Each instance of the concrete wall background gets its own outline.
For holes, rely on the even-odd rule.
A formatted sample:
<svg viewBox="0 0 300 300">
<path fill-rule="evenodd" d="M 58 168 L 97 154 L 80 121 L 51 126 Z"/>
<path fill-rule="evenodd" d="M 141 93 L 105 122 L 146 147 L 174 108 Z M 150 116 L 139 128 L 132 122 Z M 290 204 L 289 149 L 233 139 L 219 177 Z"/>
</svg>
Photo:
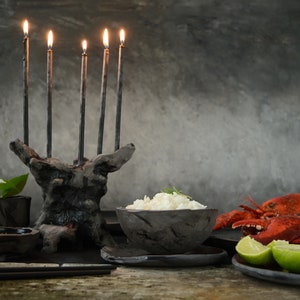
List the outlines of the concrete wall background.
<svg viewBox="0 0 300 300">
<path fill-rule="evenodd" d="M 81 40 L 87 37 L 89 59 L 86 115 L 85 156 L 92 159 L 96 154 L 96 150 L 100 105 L 100 84 L 103 52 L 100 34 L 106 26 L 110 31 L 110 58 L 104 145 L 104 153 L 111 153 L 114 147 L 118 30 L 123 26 L 126 32 L 121 144 L 132 142 L 137 146 L 133 157 L 120 171 L 110 174 L 107 194 L 102 200 L 102 207 L 111 208 L 129 203 L 146 195 L 152 196 L 166 186 L 174 185 L 204 204 L 224 210 L 235 208 L 248 193 L 259 202 L 287 193 L 299 192 L 300 168 L 300 83 L 300 1 L 267 0 L 263 1 L 219 0 L 110 1 L 74 0 L 47 1 L 37 0 L 19 1 L 7 0 L 0 4 L 0 113 L 0 178 L 9 178 L 29 171 L 9 149 L 9 142 L 17 138 L 23 138 L 22 119 L 22 22 L 27 17 L 30 23 L 30 71 L 29 108 L 30 144 L 41 156 L 46 154 L 46 38 L 48 30 L 52 29 L 54 33 L 53 121 L 53 156 L 71 163 L 77 155 L 79 120 L 79 101 Z M 42 204 L 40 189 L 31 175 L 24 192 L 33 197 L 32 220 L 36 218 Z"/>
</svg>

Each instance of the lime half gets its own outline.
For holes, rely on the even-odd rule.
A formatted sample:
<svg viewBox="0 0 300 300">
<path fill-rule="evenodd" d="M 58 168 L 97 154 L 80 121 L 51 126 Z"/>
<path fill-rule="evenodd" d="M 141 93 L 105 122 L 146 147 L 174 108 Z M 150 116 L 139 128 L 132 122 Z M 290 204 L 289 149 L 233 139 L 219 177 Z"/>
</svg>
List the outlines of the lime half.
<svg viewBox="0 0 300 300">
<path fill-rule="evenodd" d="M 240 257 L 241 257 L 248 263 L 254 265 L 266 265 L 271 264 L 273 260 L 271 247 L 266 246 L 257 241 L 249 236 L 246 236 L 241 239 L 236 246 L 236 250 Z"/>
<path fill-rule="evenodd" d="M 276 245 L 272 247 L 272 250 L 273 256 L 277 263 L 285 270 L 296 273 L 300 273 L 300 245 L 293 244 L 289 244 L 285 245 L 281 244 L 283 245 Z"/>
</svg>

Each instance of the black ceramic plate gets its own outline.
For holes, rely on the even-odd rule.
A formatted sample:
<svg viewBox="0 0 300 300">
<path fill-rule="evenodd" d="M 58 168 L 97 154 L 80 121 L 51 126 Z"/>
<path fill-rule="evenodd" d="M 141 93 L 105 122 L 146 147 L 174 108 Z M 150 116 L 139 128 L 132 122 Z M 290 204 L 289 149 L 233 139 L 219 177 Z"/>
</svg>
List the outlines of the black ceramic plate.
<svg viewBox="0 0 300 300">
<path fill-rule="evenodd" d="M 273 269 L 260 268 L 249 265 L 248 264 L 244 262 L 242 258 L 240 258 L 238 254 L 237 254 L 232 257 L 232 262 L 235 268 L 242 272 L 243 274 L 260 279 L 261 279 L 272 282 L 283 284 L 298 286 L 300 286 L 300 274 L 285 272 L 279 270 Z"/>
<path fill-rule="evenodd" d="M 121 245 L 117 247 L 103 247 L 101 250 L 101 256 L 106 262 L 124 265 L 140 266 L 159 267 L 183 267 L 202 266 L 218 264 L 225 260 L 227 258 L 227 254 L 225 250 L 218 248 L 206 246 L 200 246 L 197 250 L 183 254 L 161 255 L 153 255 L 141 249 L 133 248 L 127 245 Z"/>
</svg>

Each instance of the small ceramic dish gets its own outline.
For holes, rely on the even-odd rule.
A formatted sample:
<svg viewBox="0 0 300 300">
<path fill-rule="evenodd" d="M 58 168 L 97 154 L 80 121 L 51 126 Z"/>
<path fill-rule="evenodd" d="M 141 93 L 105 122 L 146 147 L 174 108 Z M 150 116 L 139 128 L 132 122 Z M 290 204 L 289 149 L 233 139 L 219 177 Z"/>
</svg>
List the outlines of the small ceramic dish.
<svg viewBox="0 0 300 300">
<path fill-rule="evenodd" d="M 0 227 L 0 254 L 8 254 L 12 253 L 17 254 L 25 254 L 31 252 L 37 244 L 40 234 L 38 230 L 30 228 L 10 227 Z"/>
</svg>

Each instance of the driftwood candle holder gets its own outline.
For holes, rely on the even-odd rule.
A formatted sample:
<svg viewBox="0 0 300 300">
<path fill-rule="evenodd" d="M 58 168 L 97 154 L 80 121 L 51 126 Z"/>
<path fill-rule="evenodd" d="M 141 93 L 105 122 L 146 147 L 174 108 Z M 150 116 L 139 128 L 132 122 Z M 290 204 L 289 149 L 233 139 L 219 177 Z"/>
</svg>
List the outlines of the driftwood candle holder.
<svg viewBox="0 0 300 300">
<path fill-rule="evenodd" d="M 10 148 L 29 169 L 31 173 L 42 190 L 43 196 L 43 205 L 41 213 L 35 225 L 40 231 L 43 237 L 43 251 L 49 253 L 56 252 L 59 243 L 62 239 L 66 239 L 72 242 L 78 242 L 84 237 L 89 237 L 96 245 L 100 247 L 114 243 L 109 233 L 105 230 L 104 226 L 105 222 L 101 214 L 100 205 L 100 199 L 107 193 L 107 179 L 108 173 L 119 170 L 131 157 L 135 149 L 134 144 L 129 144 L 110 154 L 105 155 L 101 154 L 98 155 L 92 160 L 85 159 L 79 166 L 75 161 L 73 165 L 67 164 L 55 158 L 42 158 L 31 148 L 19 140 L 16 140 L 10 143 Z"/>
</svg>

